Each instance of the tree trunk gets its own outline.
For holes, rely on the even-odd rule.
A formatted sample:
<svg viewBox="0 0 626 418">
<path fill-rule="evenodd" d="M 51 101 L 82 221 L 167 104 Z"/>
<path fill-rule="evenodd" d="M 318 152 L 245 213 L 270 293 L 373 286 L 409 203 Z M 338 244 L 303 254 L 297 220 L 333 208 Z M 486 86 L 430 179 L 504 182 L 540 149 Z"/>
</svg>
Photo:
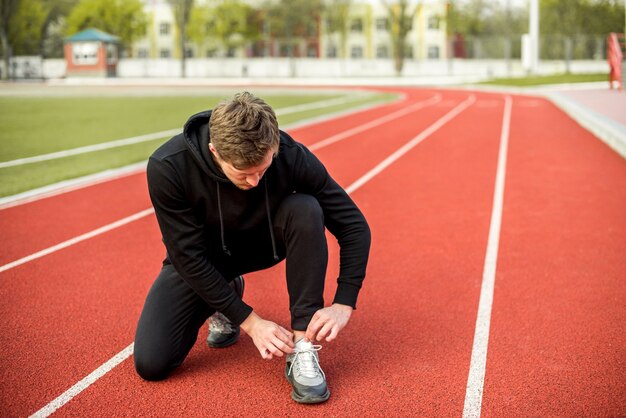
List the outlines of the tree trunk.
<svg viewBox="0 0 626 418">
<path fill-rule="evenodd" d="M 181 76 L 182 78 L 186 78 L 186 57 L 185 44 L 185 40 L 184 27 L 182 27 L 180 39 L 181 45 L 180 43 L 181 51 Z"/>
<path fill-rule="evenodd" d="M 0 39 L 2 46 L 3 51 L 4 71 L 2 71 L 1 78 L 4 79 L 9 79 L 10 69 L 11 46 L 9 45 L 7 33 L 5 27 L 0 27 Z"/>
<path fill-rule="evenodd" d="M 394 54 L 394 68 L 397 76 L 401 76 L 402 74 L 404 62 L 404 44 L 403 40 L 398 39 L 395 43 Z"/>
</svg>

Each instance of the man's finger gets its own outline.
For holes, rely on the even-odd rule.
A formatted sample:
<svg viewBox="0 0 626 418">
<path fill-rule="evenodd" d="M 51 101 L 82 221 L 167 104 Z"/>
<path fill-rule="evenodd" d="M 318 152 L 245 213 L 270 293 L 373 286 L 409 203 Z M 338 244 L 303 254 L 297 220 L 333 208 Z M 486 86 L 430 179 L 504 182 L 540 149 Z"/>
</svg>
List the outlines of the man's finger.
<svg viewBox="0 0 626 418">
<path fill-rule="evenodd" d="M 291 347 L 286 343 L 277 338 L 273 341 L 274 346 L 279 350 L 280 350 L 280 355 L 277 353 L 274 354 L 281 356 L 282 356 L 282 353 L 286 353 L 289 354 L 293 351 Z"/>
<path fill-rule="evenodd" d="M 315 338 L 318 332 L 325 322 L 325 320 L 324 320 L 320 318 L 311 321 L 308 326 L 305 335 L 306 338 L 311 341 L 315 340 Z"/>
<path fill-rule="evenodd" d="M 259 350 L 263 359 L 270 360 L 273 358 L 273 357 L 269 350 L 265 348 L 261 349 L 263 350 Z"/>
<path fill-rule="evenodd" d="M 284 328 L 280 326 L 279 325 L 279 329 L 283 332 L 277 335 L 280 340 L 284 342 L 291 347 L 293 347 L 293 333 L 290 332 Z"/>
<path fill-rule="evenodd" d="M 327 342 L 331 342 L 332 341 L 337 337 L 339 330 L 339 326 L 337 325 L 335 325 L 332 329 L 330 334 L 326 339 Z"/>
<path fill-rule="evenodd" d="M 316 339 L 317 341 L 321 341 L 331 330 L 333 326 L 333 321 L 328 321 L 320 330 L 316 335 Z"/>
</svg>

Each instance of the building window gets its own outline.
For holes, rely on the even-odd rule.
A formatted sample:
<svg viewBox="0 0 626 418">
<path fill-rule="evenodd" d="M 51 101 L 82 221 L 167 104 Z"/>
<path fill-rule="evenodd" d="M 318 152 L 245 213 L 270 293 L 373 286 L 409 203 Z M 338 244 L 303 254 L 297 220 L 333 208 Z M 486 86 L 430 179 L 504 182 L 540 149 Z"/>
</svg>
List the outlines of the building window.
<svg viewBox="0 0 626 418">
<path fill-rule="evenodd" d="M 336 58 L 337 56 L 337 50 L 336 46 L 332 45 L 331 45 L 327 47 L 326 53 L 326 57 L 329 58 Z"/>
<path fill-rule="evenodd" d="M 188 58 L 192 58 L 194 57 L 194 53 L 193 49 L 189 48 L 185 48 L 185 57 Z"/>
<path fill-rule="evenodd" d="M 209 58 L 216 57 L 217 55 L 217 50 L 216 48 L 206 49 L 206 57 Z"/>
<path fill-rule="evenodd" d="M 389 22 L 388 18 L 377 18 L 376 21 L 376 29 L 379 31 L 388 31 L 389 29 Z"/>
<path fill-rule="evenodd" d="M 159 54 L 160 58 L 170 58 L 171 54 L 170 50 L 165 48 L 164 49 L 160 49 Z"/>
<path fill-rule="evenodd" d="M 413 49 L 410 45 L 406 45 L 405 47 L 405 51 L 404 56 L 405 58 L 412 59 L 414 55 L 413 54 Z"/>
<path fill-rule="evenodd" d="M 362 58 L 363 56 L 363 48 L 360 46 L 354 46 L 352 47 L 351 48 L 351 58 Z"/>
<path fill-rule="evenodd" d="M 232 58 L 236 56 L 237 48 L 233 47 L 229 47 L 226 55 L 228 58 Z"/>
<path fill-rule="evenodd" d="M 389 57 L 388 50 L 387 46 L 383 45 L 377 47 L 376 56 L 378 58 L 387 58 Z"/>
<path fill-rule="evenodd" d="M 431 59 L 438 59 L 439 57 L 439 46 L 429 46 L 428 49 L 428 58 Z"/>
<path fill-rule="evenodd" d="M 145 48 L 139 48 L 137 51 L 137 58 L 141 58 L 143 59 L 148 58 L 148 50 Z"/>
<path fill-rule="evenodd" d="M 318 51 L 316 45 L 309 45 L 307 48 L 307 57 L 312 58 L 316 58 L 318 55 Z"/>
<path fill-rule="evenodd" d="M 168 23 L 160 23 L 159 28 L 159 34 L 165 36 L 170 34 L 170 26 L 172 26 Z"/>
<path fill-rule="evenodd" d="M 88 42 L 83 43 L 74 43 L 72 46 L 73 63 L 76 65 L 94 65 L 98 63 L 98 50 L 99 46 L 98 43 Z"/>
<path fill-rule="evenodd" d="M 354 19 L 351 21 L 350 30 L 353 32 L 362 32 L 363 30 L 363 26 L 362 19 L 358 18 L 360 19 Z"/>
<path fill-rule="evenodd" d="M 428 18 L 428 29 L 431 30 L 438 30 L 440 25 L 440 20 L 438 16 L 432 16 Z"/>
</svg>

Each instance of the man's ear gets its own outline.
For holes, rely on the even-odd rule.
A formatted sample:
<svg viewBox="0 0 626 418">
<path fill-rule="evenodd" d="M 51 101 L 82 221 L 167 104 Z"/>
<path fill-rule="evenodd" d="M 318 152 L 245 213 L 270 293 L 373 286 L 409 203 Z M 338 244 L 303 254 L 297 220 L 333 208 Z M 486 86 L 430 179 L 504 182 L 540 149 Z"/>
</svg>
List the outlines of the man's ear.
<svg viewBox="0 0 626 418">
<path fill-rule="evenodd" d="M 208 143 L 209 149 L 213 155 L 214 154 L 216 157 L 219 156 L 215 148 L 212 144 L 211 142 Z"/>
</svg>

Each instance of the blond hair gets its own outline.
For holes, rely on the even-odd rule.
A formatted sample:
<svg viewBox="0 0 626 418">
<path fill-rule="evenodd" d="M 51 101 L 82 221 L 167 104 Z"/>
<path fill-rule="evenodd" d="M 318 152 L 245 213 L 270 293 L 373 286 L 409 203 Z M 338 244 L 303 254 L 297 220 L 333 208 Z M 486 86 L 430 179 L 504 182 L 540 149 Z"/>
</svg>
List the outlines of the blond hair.
<svg viewBox="0 0 626 418">
<path fill-rule="evenodd" d="M 261 164 L 267 156 L 268 151 L 277 152 L 279 147 L 279 131 L 276 116 L 271 106 L 261 99 L 248 92 L 237 93 L 232 99 L 217 105 L 212 112 L 209 124 L 209 140 L 221 158 L 238 169 L 245 169 Z"/>
</svg>

